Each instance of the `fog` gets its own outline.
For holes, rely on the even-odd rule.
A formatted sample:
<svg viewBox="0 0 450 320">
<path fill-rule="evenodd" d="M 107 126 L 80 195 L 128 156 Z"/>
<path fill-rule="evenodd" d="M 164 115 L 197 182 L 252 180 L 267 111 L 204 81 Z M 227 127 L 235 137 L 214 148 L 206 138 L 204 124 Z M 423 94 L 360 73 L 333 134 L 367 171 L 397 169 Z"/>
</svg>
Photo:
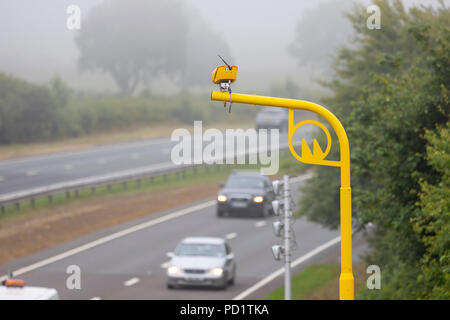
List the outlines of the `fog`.
<svg viewBox="0 0 450 320">
<path fill-rule="evenodd" d="M 351 35 L 351 27 L 343 14 L 355 2 L 369 5 L 370 1 L 328 0 L 304 1 L 292 0 L 276 1 L 270 0 L 248 1 L 230 0 L 226 1 L 184 0 L 176 5 L 181 6 L 187 22 L 189 32 L 180 41 L 186 41 L 187 59 L 179 64 L 184 66 L 184 74 L 180 76 L 153 71 L 142 82 L 139 89 L 150 87 L 152 92 L 171 92 L 187 88 L 207 89 L 211 69 L 220 64 L 217 54 L 222 54 L 231 64 L 239 65 L 238 89 L 262 92 L 274 84 L 291 79 L 299 85 L 319 90 L 319 86 L 312 79 L 329 76 L 329 66 L 338 47 L 346 43 Z M 0 0 L 0 72 L 12 74 L 33 82 L 46 83 L 56 74 L 76 90 L 92 93 L 116 93 L 119 87 L 110 75 L 99 69 L 80 68 L 80 50 L 75 40 L 87 25 L 90 14 L 97 6 L 110 0 Z M 149 15 L 148 19 L 153 21 L 157 29 L 154 34 L 143 34 L 141 39 L 159 38 L 157 46 L 172 45 L 165 42 L 180 20 L 167 25 L 165 17 Z M 69 5 L 78 5 L 81 10 L 81 30 L 70 30 L 65 26 L 69 15 L 65 12 Z M 294 50 L 298 27 L 302 27 L 302 40 L 309 46 L 300 51 Z M 408 5 L 414 4 L 435 5 L 439 1 L 424 0 L 420 1 L 403 1 Z M 124 12 L 124 19 L 115 23 L 128 25 L 132 22 Z M 296 57 L 292 52 L 302 52 L 305 57 Z M 124 1 L 123 6 L 131 5 L 137 1 Z M 112 29 L 116 27 L 114 23 L 103 27 Z"/>
</svg>

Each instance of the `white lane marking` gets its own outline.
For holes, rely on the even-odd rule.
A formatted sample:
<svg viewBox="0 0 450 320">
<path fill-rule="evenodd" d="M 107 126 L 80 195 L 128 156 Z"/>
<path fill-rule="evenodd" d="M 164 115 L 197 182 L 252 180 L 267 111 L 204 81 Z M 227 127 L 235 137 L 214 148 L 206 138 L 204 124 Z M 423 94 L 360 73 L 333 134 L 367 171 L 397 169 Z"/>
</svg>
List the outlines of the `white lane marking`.
<svg viewBox="0 0 450 320">
<path fill-rule="evenodd" d="M 73 169 L 73 165 L 67 164 L 69 165 L 65 165 L 64 168 L 66 170 L 72 170 Z"/>
<path fill-rule="evenodd" d="M 47 265 L 74 255 L 92 248 L 103 244 L 141 230 L 170 220 L 178 217 L 192 213 L 205 208 L 210 207 L 216 204 L 216 200 L 212 200 L 168 214 L 158 218 L 145 222 L 123 230 L 101 238 L 51 257 L 35 263 L 25 267 L 20 268 L 12 273 L 17 276 L 34 270 Z M 7 275 L 0 276 L 0 281 L 7 279 Z"/>
<path fill-rule="evenodd" d="M 257 222 L 256 222 L 254 226 L 257 228 L 258 228 L 262 227 L 266 225 L 266 221 L 262 220 Z"/>
<path fill-rule="evenodd" d="M 226 239 L 230 240 L 235 238 L 237 237 L 237 233 L 230 233 L 226 235 L 225 234 L 225 239 Z"/>
<path fill-rule="evenodd" d="M 101 297 L 99 297 L 95 296 L 97 297 L 93 297 L 89 300 L 102 300 Z"/>
<path fill-rule="evenodd" d="M 134 153 L 131 155 L 131 159 L 139 159 L 140 158 L 140 154 L 138 153 Z"/>
<path fill-rule="evenodd" d="M 167 261 L 165 262 L 160 265 L 162 267 L 160 268 L 167 269 L 169 267 L 170 263 L 170 261 Z"/>
<path fill-rule="evenodd" d="M 132 286 L 138 283 L 140 280 L 139 278 L 135 277 L 136 278 L 132 278 L 124 282 L 124 286 Z"/>
<path fill-rule="evenodd" d="M 31 171 L 27 171 L 26 174 L 28 176 L 34 176 L 38 173 L 37 172 L 36 170 L 29 170 Z"/>
<path fill-rule="evenodd" d="M 232 299 L 235 300 L 241 300 L 262 287 L 284 273 L 284 267 L 283 267 L 272 273 L 254 285 L 244 291 Z M 292 268 L 298 265 L 311 258 L 317 254 L 336 244 L 340 242 L 341 237 L 339 236 L 317 247 L 306 254 L 293 261 L 291 265 Z"/>
</svg>

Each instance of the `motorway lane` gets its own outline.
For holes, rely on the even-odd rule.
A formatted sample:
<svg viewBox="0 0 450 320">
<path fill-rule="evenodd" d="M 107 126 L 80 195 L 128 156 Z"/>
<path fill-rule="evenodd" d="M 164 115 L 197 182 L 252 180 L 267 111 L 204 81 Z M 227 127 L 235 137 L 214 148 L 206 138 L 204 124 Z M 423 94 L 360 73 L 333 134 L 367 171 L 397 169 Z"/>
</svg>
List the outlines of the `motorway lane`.
<svg viewBox="0 0 450 320">
<path fill-rule="evenodd" d="M 169 138 L 156 139 L 99 146 L 92 148 L 78 151 L 64 152 L 47 155 L 13 159 L 0 162 L 0 175 L 3 179 L 0 183 L 0 194 L 4 194 L 67 181 L 99 175 L 166 162 L 170 161 L 170 155 L 171 149 L 175 142 L 171 142 Z"/>
<path fill-rule="evenodd" d="M 159 138 L 146 140 L 104 145 L 82 150 L 58 153 L 38 156 L 18 158 L 0 161 L 0 195 L 46 186 L 57 183 L 69 182 L 73 180 L 107 174 L 115 173 L 126 170 L 167 163 L 171 163 L 171 152 L 174 145 L 178 144 L 178 141 L 173 142 L 168 138 Z M 295 133 L 296 141 L 300 141 L 299 137 L 311 137 L 311 126 L 306 126 L 301 128 Z M 280 142 L 287 143 L 287 134 L 280 134 Z M 204 145 L 209 144 L 204 141 Z"/>
<path fill-rule="evenodd" d="M 30 285 L 53 287 L 58 290 L 62 299 L 89 299 L 93 298 L 110 299 L 230 299 L 282 266 L 281 262 L 274 261 L 270 249 L 271 245 L 282 242 L 273 235 L 271 223 L 278 217 L 271 217 L 263 220 L 259 218 L 217 218 L 214 205 L 190 213 L 135 232 L 34 270 L 20 276 Z M 192 288 L 177 290 L 168 290 L 165 286 L 165 270 L 161 265 L 167 261 L 166 252 L 171 251 L 181 239 L 188 236 L 207 236 L 232 237 L 229 242 L 234 252 L 238 266 L 236 284 L 224 291 Z M 338 236 L 339 232 L 325 229 L 302 218 L 297 220 L 293 227 L 295 231 L 298 247 L 293 253 L 293 259 L 301 256 L 327 241 Z M 65 273 L 68 265 L 78 265 L 81 270 L 81 290 L 68 290 L 65 284 L 69 275 Z M 2 273 L 11 267 L 0 266 Z M 39 261 L 39 254 L 33 256 L 34 261 Z M 298 187 L 297 183 L 293 188 L 294 193 Z M 147 220 L 156 218 L 152 214 Z"/>
</svg>

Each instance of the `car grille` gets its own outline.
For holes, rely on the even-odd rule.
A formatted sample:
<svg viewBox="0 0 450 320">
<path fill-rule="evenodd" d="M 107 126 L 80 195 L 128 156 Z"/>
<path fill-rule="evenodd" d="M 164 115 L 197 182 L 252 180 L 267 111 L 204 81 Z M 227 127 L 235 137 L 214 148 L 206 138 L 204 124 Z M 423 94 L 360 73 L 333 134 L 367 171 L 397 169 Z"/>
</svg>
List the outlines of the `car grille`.
<svg viewBox="0 0 450 320">
<path fill-rule="evenodd" d="M 236 201 L 248 203 L 249 201 L 249 199 L 245 198 L 238 198 L 235 197 L 230 199 L 232 201 Z"/>
<path fill-rule="evenodd" d="M 234 194 L 230 195 L 230 201 L 236 201 L 245 203 L 249 203 L 251 199 L 251 196 L 249 195 L 243 195 Z"/>
<path fill-rule="evenodd" d="M 184 272 L 190 274 L 202 274 L 206 272 L 206 270 L 202 269 L 184 269 Z"/>
</svg>

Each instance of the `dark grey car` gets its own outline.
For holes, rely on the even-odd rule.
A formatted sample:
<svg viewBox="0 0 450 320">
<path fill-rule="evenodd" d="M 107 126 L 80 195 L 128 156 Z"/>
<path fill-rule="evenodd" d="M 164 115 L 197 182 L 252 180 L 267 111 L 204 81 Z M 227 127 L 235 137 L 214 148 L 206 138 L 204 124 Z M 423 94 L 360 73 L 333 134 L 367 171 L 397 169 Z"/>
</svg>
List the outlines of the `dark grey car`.
<svg viewBox="0 0 450 320">
<path fill-rule="evenodd" d="M 256 116 L 255 129 L 257 130 L 261 129 L 265 129 L 278 128 L 282 132 L 287 132 L 288 128 L 288 113 L 286 109 L 282 108 L 269 108 L 261 110 Z"/>
<path fill-rule="evenodd" d="M 219 192 L 217 196 L 217 214 L 219 217 L 231 215 L 245 216 L 253 216 L 266 217 L 273 214 L 272 202 L 275 198 L 275 196 L 271 181 L 268 177 L 262 175 L 258 172 L 241 172 L 237 171 L 232 173 L 223 187 Z"/>
</svg>

